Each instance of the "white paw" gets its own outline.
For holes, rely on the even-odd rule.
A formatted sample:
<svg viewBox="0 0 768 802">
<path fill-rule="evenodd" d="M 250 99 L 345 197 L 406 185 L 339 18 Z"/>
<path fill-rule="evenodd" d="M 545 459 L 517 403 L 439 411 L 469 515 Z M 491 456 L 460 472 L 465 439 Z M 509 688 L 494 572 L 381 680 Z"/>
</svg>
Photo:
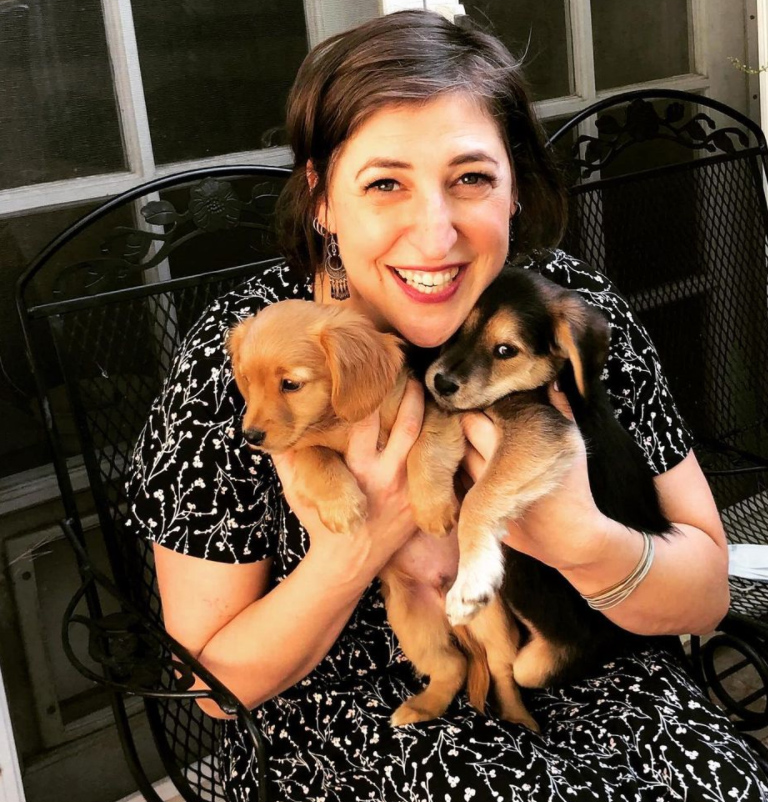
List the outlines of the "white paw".
<svg viewBox="0 0 768 802">
<path fill-rule="evenodd" d="M 452 626 L 464 625 L 470 622 L 491 600 L 500 588 L 503 577 L 503 563 L 500 548 L 481 553 L 471 560 L 461 559 L 456 580 L 446 596 L 446 614 Z"/>
</svg>

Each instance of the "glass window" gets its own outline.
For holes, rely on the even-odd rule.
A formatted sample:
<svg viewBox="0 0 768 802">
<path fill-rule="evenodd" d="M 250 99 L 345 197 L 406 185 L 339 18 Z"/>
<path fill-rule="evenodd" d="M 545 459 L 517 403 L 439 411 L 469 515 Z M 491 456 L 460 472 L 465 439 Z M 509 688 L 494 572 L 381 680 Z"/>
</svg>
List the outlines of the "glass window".
<svg viewBox="0 0 768 802">
<path fill-rule="evenodd" d="M 7 1 L 0 3 L 0 165 L 0 189 L 119 171 L 127 168 L 124 157 L 100 0 L 80 0 L 76 3 L 63 3 L 58 0 L 37 0 L 33 3 Z"/>
<path fill-rule="evenodd" d="M 524 57 L 525 73 L 532 86 L 534 98 L 538 100 L 569 95 L 574 91 L 570 34 L 568 21 L 569 9 L 567 0 L 520 0 L 513 2 L 506 0 L 465 0 L 463 4 L 467 14 L 477 25 L 500 37 L 514 55 Z"/>
<path fill-rule="evenodd" d="M 212 3 L 208 0 L 134 0 L 132 5 L 148 114 L 156 162 L 164 164 L 256 149 L 284 143 L 282 132 L 287 94 L 297 70 L 308 49 L 304 9 L 301 0 L 229 0 L 225 3 Z"/>
<path fill-rule="evenodd" d="M 692 72 L 692 48 L 689 36 L 689 0 L 657 0 L 651 3 L 626 3 L 613 0 L 592 0 L 591 5 L 594 43 L 596 87 L 598 91 Z"/>
</svg>

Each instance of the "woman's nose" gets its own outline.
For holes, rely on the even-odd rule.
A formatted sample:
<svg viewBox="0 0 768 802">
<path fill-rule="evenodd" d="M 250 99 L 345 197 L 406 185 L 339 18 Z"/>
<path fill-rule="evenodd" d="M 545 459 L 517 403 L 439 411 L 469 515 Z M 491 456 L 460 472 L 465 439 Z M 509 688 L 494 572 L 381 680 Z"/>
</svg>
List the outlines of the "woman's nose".
<svg viewBox="0 0 768 802">
<path fill-rule="evenodd" d="M 441 192 L 429 196 L 415 199 L 416 208 L 412 212 L 409 238 L 412 243 L 426 260 L 438 260 L 447 256 L 458 237 L 454 215 L 449 201 Z"/>
</svg>

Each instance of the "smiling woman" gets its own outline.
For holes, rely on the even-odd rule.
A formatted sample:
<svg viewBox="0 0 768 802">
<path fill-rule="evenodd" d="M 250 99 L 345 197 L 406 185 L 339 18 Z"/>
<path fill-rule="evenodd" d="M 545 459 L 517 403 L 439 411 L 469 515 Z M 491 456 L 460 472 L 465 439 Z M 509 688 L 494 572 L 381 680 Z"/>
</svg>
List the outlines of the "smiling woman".
<svg viewBox="0 0 768 802">
<path fill-rule="evenodd" d="M 633 799 L 762 800 L 768 785 L 738 734 L 689 680 L 668 639 L 654 636 L 706 631 L 727 607 L 726 552 L 722 528 L 647 334 L 605 277 L 555 249 L 566 217 L 563 194 L 529 103 L 519 65 L 496 39 L 425 12 L 401 12 L 369 23 L 319 45 L 304 61 L 290 96 L 287 127 L 297 163 L 280 202 L 286 261 L 216 302 L 189 335 L 133 454 L 130 517 L 134 532 L 153 541 L 166 627 L 256 713 L 269 743 L 269 785 L 274 798 L 285 800 L 431 802 L 455 797 L 546 802 L 568 796 L 598 800 Z M 275 302 L 291 298 L 330 302 L 361 313 L 381 331 L 394 331 L 410 342 L 415 364 L 452 336 L 508 260 L 579 292 L 610 321 L 612 334 L 604 381 L 618 417 L 643 450 L 665 511 L 680 534 L 658 545 L 638 587 L 605 613 L 615 624 L 640 635 L 635 646 L 601 665 L 593 675 L 560 687 L 531 689 L 524 699 L 542 734 L 507 721 L 494 710 L 475 710 L 463 695 L 434 721 L 419 706 L 423 686 L 402 656 L 419 648 L 408 627 L 391 632 L 377 575 L 393 560 L 414 569 L 413 596 L 433 610 L 444 620 L 444 594 L 457 572 L 456 532 L 434 542 L 419 534 L 410 504 L 407 465 L 424 420 L 424 392 L 409 381 L 385 444 L 378 411 L 351 426 L 345 460 L 365 499 L 367 518 L 349 536 L 328 530 L 314 506 L 303 499 L 289 438 L 286 452 L 271 455 L 248 448 L 248 437 L 266 447 L 269 435 L 258 415 L 239 430 L 247 395 L 252 412 L 269 385 L 281 409 L 295 408 L 312 385 L 307 374 L 271 374 L 256 380 L 224 353 L 230 328 Z M 580 594 L 597 595 L 635 575 L 645 537 L 600 513 L 592 498 L 585 459 L 577 459 L 554 490 L 506 525 L 505 542 L 565 577 Z M 221 745 L 227 795 L 238 802 L 256 798 L 257 773 L 247 739 L 232 721 Z M 468 441 L 467 482 L 479 479 L 498 442 L 498 431 L 485 416 L 469 412 L 462 420 Z M 248 347 L 295 346 L 298 332 L 285 327 Z M 432 647 L 440 667 L 448 660 L 445 631 L 435 626 Z M 390 716 L 407 698 L 411 707 L 406 726 L 391 727 Z M 440 673 L 414 658 L 426 676 Z M 209 715 L 225 717 L 216 706 L 206 702 Z M 349 294 L 340 291 L 342 266 Z"/>
<path fill-rule="evenodd" d="M 464 93 L 450 93 L 420 105 L 381 110 L 366 121 L 343 146 L 331 170 L 326 199 L 319 205 L 318 216 L 329 231 L 336 234 L 351 288 L 351 304 L 382 327 L 392 327 L 409 341 L 424 348 L 441 344 L 461 325 L 475 301 L 501 269 L 508 255 L 510 222 L 516 211 L 517 189 L 513 182 L 512 166 L 499 127 L 489 113 Z"/>
</svg>

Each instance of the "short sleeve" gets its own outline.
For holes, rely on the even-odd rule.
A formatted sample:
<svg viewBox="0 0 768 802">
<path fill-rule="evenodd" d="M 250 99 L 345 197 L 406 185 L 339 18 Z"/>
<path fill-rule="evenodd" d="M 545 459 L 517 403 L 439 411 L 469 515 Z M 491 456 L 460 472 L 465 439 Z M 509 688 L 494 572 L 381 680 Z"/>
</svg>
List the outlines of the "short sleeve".
<svg viewBox="0 0 768 802">
<path fill-rule="evenodd" d="M 279 497 L 277 480 L 270 458 L 248 448 L 243 440 L 240 423 L 245 404 L 235 385 L 225 343 L 229 327 L 274 299 L 252 286 L 243 292 L 235 292 L 216 301 L 195 325 L 177 353 L 161 393 L 154 405 L 132 455 L 128 488 L 129 503 L 127 525 L 137 534 L 183 554 L 225 563 L 242 563 L 260 561 L 275 554 Z"/>
<path fill-rule="evenodd" d="M 637 442 L 655 474 L 663 473 L 682 461 L 692 448 L 693 439 L 675 404 L 655 348 L 647 331 L 634 314 L 625 299 L 604 275 L 561 251 L 555 251 L 550 259 L 535 265 L 542 275 L 580 293 L 588 303 L 600 309 L 606 316 L 610 324 L 611 336 L 608 358 L 602 377 L 618 420 Z"/>
</svg>

